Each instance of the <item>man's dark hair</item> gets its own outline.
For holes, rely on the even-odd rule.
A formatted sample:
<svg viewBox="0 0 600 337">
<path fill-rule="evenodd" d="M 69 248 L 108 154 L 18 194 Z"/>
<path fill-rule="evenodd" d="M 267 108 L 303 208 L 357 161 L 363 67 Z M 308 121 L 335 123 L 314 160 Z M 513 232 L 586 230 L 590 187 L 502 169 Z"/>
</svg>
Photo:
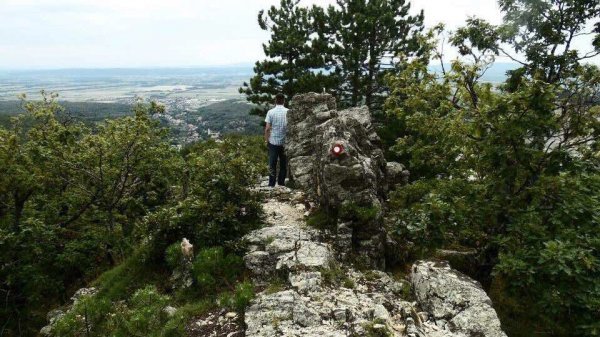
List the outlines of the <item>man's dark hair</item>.
<svg viewBox="0 0 600 337">
<path fill-rule="evenodd" d="M 275 104 L 278 105 L 283 105 L 285 102 L 285 96 L 282 94 L 280 93 L 276 95 L 275 100 Z"/>
</svg>

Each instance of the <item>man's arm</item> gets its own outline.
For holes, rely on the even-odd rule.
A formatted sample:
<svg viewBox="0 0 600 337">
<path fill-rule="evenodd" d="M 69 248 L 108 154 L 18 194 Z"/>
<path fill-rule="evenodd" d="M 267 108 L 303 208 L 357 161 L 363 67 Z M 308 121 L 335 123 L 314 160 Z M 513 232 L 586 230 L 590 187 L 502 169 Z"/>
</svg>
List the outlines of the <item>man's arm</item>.
<svg viewBox="0 0 600 337">
<path fill-rule="evenodd" d="M 271 125 L 270 123 L 266 123 L 265 127 L 264 136 L 265 142 L 268 142 L 270 136 L 271 130 Z"/>
</svg>

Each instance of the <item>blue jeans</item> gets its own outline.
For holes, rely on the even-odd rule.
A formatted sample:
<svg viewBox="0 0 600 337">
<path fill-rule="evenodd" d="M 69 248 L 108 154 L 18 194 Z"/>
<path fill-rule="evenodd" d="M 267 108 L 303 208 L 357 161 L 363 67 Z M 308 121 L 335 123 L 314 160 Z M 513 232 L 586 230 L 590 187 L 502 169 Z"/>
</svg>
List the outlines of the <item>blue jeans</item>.
<svg viewBox="0 0 600 337">
<path fill-rule="evenodd" d="M 285 180 L 287 172 L 287 159 L 285 153 L 284 146 L 280 145 L 274 145 L 268 142 L 269 171 L 269 186 L 275 186 L 276 178 L 277 176 L 277 184 L 285 187 Z M 279 175 L 276 174 L 277 168 L 277 162 L 279 158 Z"/>
</svg>

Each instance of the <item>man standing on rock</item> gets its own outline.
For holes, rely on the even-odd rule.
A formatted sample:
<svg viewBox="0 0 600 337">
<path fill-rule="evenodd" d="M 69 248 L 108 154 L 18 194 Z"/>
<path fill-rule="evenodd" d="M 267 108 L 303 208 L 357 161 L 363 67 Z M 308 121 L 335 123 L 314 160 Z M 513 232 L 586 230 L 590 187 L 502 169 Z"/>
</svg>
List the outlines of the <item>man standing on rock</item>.
<svg viewBox="0 0 600 337">
<path fill-rule="evenodd" d="M 285 153 L 284 145 L 287 128 L 287 113 L 288 109 L 284 107 L 285 99 L 284 95 L 280 93 L 276 95 L 275 102 L 276 106 L 267 113 L 265 121 L 266 123 L 264 136 L 268 146 L 269 168 L 269 186 L 274 187 L 277 179 L 277 184 L 281 186 L 285 186 L 285 180 L 287 172 L 287 160 Z M 277 164 L 279 159 L 279 175 L 276 174 Z"/>
</svg>

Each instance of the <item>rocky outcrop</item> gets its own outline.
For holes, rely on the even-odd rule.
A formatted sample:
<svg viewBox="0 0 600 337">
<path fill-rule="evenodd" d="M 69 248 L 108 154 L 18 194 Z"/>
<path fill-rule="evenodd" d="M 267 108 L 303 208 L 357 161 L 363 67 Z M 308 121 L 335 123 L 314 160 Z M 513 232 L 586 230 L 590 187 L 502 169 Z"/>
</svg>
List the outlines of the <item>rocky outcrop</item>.
<svg viewBox="0 0 600 337">
<path fill-rule="evenodd" d="M 376 270 L 359 271 L 340 262 L 331 252 L 331 246 L 320 231 L 307 227 L 304 218 L 306 208 L 303 193 L 285 188 L 273 190 L 265 189 L 266 201 L 263 206 L 267 215 L 266 226 L 247 235 L 244 240 L 249 244 L 249 250 L 245 258 L 246 265 L 255 276 L 256 281 L 264 290 L 258 294 L 244 313 L 245 337 L 295 336 L 322 337 L 369 336 L 416 337 L 504 337 L 494 310 L 489 305 L 489 299 L 476 282 L 440 263 L 422 262 L 415 264 L 410 282 L 403 278 L 395 278 L 384 272 Z M 412 282 L 414 293 L 410 292 Z"/>
<path fill-rule="evenodd" d="M 286 273 L 291 270 L 303 269 L 302 270 L 317 269 L 328 266 L 333 260 L 333 252 L 330 244 L 318 242 L 317 238 L 320 234 L 314 229 L 304 226 L 304 215 L 307 207 L 300 201 L 303 197 L 300 192 L 293 192 L 286 187 L 272 192 L 274 197 L 264 204 L 264 210 L 267 216 L 267 227 L 256 230 L 244 237 L 244 241 L 248 244 L 248 251 L 244 258 L 246 266 L 257 277 L 257 281 L 270 278 L 276 273 Z M 287 202 L 279 199 L 289 198 Z"/>
<path fill-rule="evenodd" d="M 370 331 L 389 333 L 393 336 L 401 336 L 406 327 L 403 312 L 412 305 L 401 298 L 407 285 L 406 281 L 394 280 L 384 272 L 373 271 L 366 274 L 341 266 L 332 253 L 331 245 L 326 242 L 319 231 L 306 226 L 304 215 L 306 209 L 303 192 L 285 189 L 265 190 L 267 197 L 264 207 L 267 216 L 266 227 L 254 231 L 244 238 L 250 248 L 244 259 L 248 268 L 254 273 L 257 283 L 266 286 L 245 312 L 246 336 L 253 337 L 270 336 L 364 336 Z M 272 283 L 280 285 L 273 290 Z"/>
<path fill-rule="evenodd" d="M 340 111 L 336 110 L 335 99 L 330 95 L 310 94 L 294 96 L 288 114 L 288 133 L 286 141 L 286 150 L 290 164 L 290 177 L 296 185 L 315 197 L 322 205 L 337 207 L 347 201 L 363 205 L 380 206 L 381 198 L 384 194 L 386 164 L 380 145 L 380 141 L 371 123 L 370 114 L 367 107 L 354 108 Z M 333 151 L 334 146 L 341 146 L 340 154 Z"/>
<path fill-rule="evenodd" d="M 373 272 L 366 275 L 353 270 L 348 270 L 338 277 L 344 278 L 344 284 L 337 286 L 333 284 L 326 284 L 320 272 L 306 272 L 290 273 L 289 280 L 291 285 L 288 289 L 273 293 L 262 293 L 246 311 L 245 320 L 247 326 L 246 337 L 281 336 L 366 336 L 368 332 L 379 331 L 379 335 L 402 336 L 406 328 L 402 310 L 411 304 L 401 300 L 403 284 L 393 280 L 387 274 L 380 272 Z"/>
<path fill-rule="evenodd" d="M 412 267 L 411 281 L 415 295 L 422 308 L 429 312 L 431 320 L 437 326 L 441 326 L 455 333 L 467 336 L 494 337 L 507 337 L 501 329 L 501 324 L 489 298 L 479 283 L 450 267 L 448 263 L 436 261 L 419 261 Z"/>
<path fill-rule="evenodd" d="M 289 159 L 290 179 L 331 214 L 335 214 L 340 218 L 336 231 L 338 235 L 336 249 L 343 258 L 354 252 L 364 264 L 383 267 L 384 258 L 385 236 L 382 223 L 383 211 L 383 203 L 387 189 L 399 182 L 406 176 L 407 172 L 400 164 L 387 165 L 367 107 L 360 107 L 337 111 L 335 100 L 331 95 L 310 93 L 295 96 L 291 102 L 288 118 L 288 133 L 286 141 L 286 151 Z M 356 214 L 370 214 L 367 219 Z M 388 167 L 391 174 L 388 178 Z"/>
</svg>

